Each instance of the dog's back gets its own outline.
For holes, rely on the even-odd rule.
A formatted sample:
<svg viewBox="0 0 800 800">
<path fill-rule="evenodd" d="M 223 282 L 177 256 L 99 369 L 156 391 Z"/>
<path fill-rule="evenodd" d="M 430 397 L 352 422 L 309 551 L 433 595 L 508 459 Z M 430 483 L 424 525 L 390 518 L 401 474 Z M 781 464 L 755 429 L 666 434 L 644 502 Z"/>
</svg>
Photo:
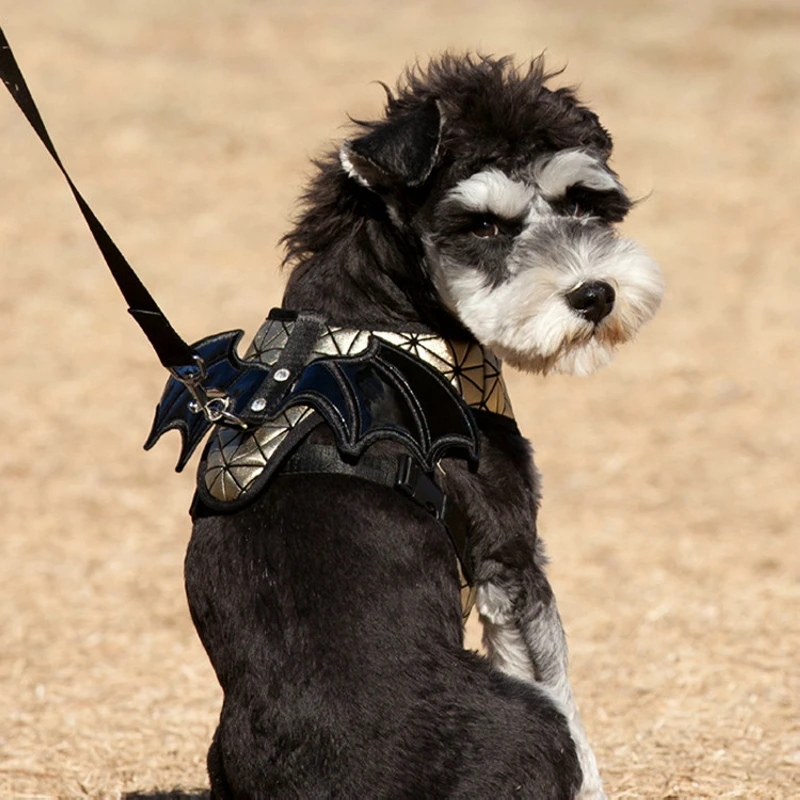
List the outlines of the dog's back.
<svg viewBox="0 0 800 800">
<path fill-rule="evenodd" d="M 486 660 L 464 650 L 457 570 L 452 548 L 439 523 L 399 493 L 359 479 L 339 475 L 281 476 L 254 504 L 232 516 L 213 516 L 197 521 L 186 560 L 187 590 L 193 619 L 226 693 L 220 723 L 208 760 L 214 797 L 297 798 L 571 797 L 581 774 L 565 719 L 543 692 L 494 670 Z"/>
</svg>

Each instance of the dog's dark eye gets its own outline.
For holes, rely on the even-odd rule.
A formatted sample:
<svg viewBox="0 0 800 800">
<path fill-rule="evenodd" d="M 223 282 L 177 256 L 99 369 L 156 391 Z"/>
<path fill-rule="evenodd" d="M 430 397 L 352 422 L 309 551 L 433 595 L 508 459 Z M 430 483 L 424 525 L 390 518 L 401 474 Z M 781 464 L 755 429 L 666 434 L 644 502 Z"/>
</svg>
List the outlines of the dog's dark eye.
<svg viewBox="0 0 800 800">
<path fill-rule="evenodd" d="M 477 238 L 487 238 L 499 235 L 500 229 L 497 223 L 490 218 L 484 217 L 479 217 L 472 223 L 471 231 Z"/>
</svg>

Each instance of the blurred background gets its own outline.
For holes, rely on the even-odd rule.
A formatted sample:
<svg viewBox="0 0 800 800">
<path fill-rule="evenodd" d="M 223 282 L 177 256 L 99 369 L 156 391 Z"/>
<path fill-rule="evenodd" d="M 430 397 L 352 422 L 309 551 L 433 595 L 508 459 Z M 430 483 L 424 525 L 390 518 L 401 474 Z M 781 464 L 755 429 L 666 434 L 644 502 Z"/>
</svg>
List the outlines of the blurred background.
<svg viewBox="0 0 800 800">
<path fill-rule="evenodd" d="M 251 335 L 282 292 L 278 244 L 313 158 L 347 135 L 346 118 L 379 115 L 383 94 L 375 79 L 392 83 L 407 63 L 449 49 L 516 55 L 522 63 L 541 51 L 597 112 L 616 140 L 613 165 L 640 204 L 623 227 L 662 263 L 669 289 L 661 314 L 608 368 L 587 379 L 508 374 L 520 428 L 534 443 L 546 486 L 541 528 L 552 558 L 551 575 L 571 642 L 573 684 L 611 796 L 619 798 L 787 798 L 800 796 L 798 709 L 800 530 L 800 227 L 800 8 L 795 0 L 627 0 L 372 2 L 234 0 L 0 0 L 0 19 L 62 157 L 90 203 L 182 335 L 190 340 L 239 326 Z M 12 798 L 166 798 L 177 786 L 199 799 L 207 785 L 204 760 L 221 701 L 218 686 L 189 620 L 181 581 L 194 467 L 176 476 L 177 434 L 146 455 L 141 450 L 166 375 L 125 308 L 63 180 L 6 92 L 0 93 L 0 404 L 4 424 L 0 460 L 0 796 Z M 468 631 L 471 646 L 480 639 L 474 620 Z"/>
</svg>

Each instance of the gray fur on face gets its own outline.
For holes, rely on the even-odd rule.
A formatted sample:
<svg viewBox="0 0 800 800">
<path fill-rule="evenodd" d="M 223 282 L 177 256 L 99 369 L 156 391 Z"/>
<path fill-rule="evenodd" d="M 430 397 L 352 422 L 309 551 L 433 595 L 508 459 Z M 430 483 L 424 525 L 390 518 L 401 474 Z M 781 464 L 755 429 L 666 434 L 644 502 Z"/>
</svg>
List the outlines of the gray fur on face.
<svg viewBox="0 0 800 800">
<path fill-rule="evenodd" d="M 618 204 L 629 202 L 615 175 L 599 159 L 583 151 L 575 150 L 543 156 L 513 177 L 493 167 L 479 172 L 461 181 L 445 194 L 432 215 L 432 228 L 422 236 L 432 280 L 443 302 L 480 341 L 517 367 L 537 372 L 559 371 L 586 374 L 610 360 L 616 347 L 632 338 L 641 326 L 655 314 L 663 293 L 663 280 L 657 264 L 632 240 L 616 236 L 609 218 Z M 582 285 L 599 282 L 613 287 L 614 305 L 604 318 L 593 322 L 570 305 L 566 296 Z M 482 236 L 489 225 L 492 235 Z"/>
</svg>

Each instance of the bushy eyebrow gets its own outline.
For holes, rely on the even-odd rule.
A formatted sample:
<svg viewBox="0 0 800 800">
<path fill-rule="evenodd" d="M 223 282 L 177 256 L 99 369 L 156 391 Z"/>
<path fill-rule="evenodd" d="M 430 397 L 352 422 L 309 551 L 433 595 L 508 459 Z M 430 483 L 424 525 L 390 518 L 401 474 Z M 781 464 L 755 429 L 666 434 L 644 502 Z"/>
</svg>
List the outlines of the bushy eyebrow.
<svg viewBox="0 0 800 800">
<path fill-rule="evenodd" d="M 471 212 L 479 214 L 490 214 L 506 220 L 515 220 L 526 215 L 535 196 L 535 190 L 522 182 L 514 180 L 498 169 L 489 169 L 477 173 L 462 181 L 449 191 L 445 198 L 448 203 L 454 203 Z"/>
<path fill-rule="evenodd" d="M 624 189 L 604 163 L 594 156 L 582 150 L 571 150 L 560 152 L 543 158 L 534 166 L 533 177 L 540 190 L 547 199 L 562 197 L 571 186 L 578 185 L 597 191 L 616 191 L 624 194 Z"/>
</svg>

